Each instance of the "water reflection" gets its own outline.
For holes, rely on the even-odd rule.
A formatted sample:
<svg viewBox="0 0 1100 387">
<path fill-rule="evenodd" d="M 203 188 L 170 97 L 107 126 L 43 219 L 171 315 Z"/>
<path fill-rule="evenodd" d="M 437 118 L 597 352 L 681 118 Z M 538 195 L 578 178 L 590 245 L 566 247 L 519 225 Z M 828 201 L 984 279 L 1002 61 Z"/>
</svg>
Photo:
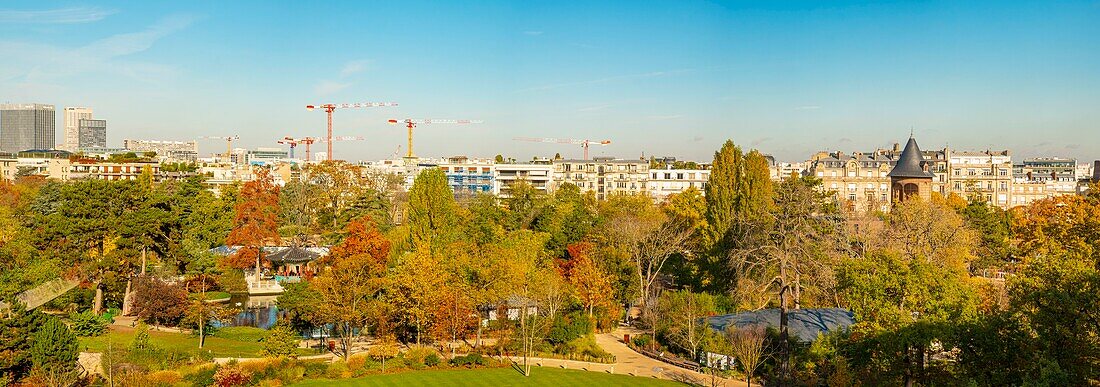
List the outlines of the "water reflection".
<svg viewBox="0 0 1100 387">
<path fill-rule="evenodd" d="M 277 296 L 250 296 L 246 294 L 235 294 L 231 298 L 227 305 L 241 310 L 240 312 L 232 318 L 221 323 L 216 323 L 215 326 L 244 326 L 255 327 L 263 329 L 269 329 L 273 327 L 284 314 L 277 309 L 276 300 Z"/>
</svg>

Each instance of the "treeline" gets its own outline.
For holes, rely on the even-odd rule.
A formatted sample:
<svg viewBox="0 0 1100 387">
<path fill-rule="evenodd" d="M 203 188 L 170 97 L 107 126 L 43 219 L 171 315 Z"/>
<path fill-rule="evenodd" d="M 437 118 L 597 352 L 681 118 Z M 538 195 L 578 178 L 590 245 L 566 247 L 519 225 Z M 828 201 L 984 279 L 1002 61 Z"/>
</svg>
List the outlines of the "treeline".
<svg viewBox="0 0 1100 387">
<path fill-rule="evenodd" d="M 314 277 L 290 288 L 278 301 L 300 331 L 330 325 L 345 356 L 360 335 L 409 343 L 462 344 L 464 351 L 608 359 L 592 336 L 627 321 L 649 333 L 631 343 L 640 349 L 661 349 L 696 362 L 707 352 L 743 359 L 732 372 L 707 363 L 716 375 L 760 376 L 770 383 L 809 385 L 1080 385 L 1097 382 L 1100 360 L 1100 191 L 1094 186 L 1089 195 L 1052 198 L 1010 212 L 955 196 L 896 204 L 889 213 L 853 211 L 833 201 L 813 177 L 794 176 L 773 183 L 764 155 L 727 143 L 715 153 L 706 193 L 690 189 L 658 204 L 643 196 L 612 195 L 603 202 L 567 183 L 550 194 L 520 183 L 509 198 L 478 195 L 455 198 L 441 170 L 422 171 L 409 192 L 402 192 L 394 176 L 368 174 L 349 164 L 323 163 L 302 170 L 303 179 L 278 188 L 261 169 L 257 181 L 222 187 L 218 196 L 205 189 L 200 176 L 186 181 L 154 183 L 148 178 L 125 182 L 85 181 L 62 183 L 29 179 L 0 184 L 0 296 L 9 301 L 15 293 L 57 276 L 80 278 L 84 286 L 47 306 L 81 310 L 123 305 L 129 282 L 144 269 L 161 278 L 182 278 L 188 290 L 243 291 L 243 271 L 264 264 L 259 247 L 272 244 L 333 245 Z M 839 306 L 855 313 L 856 325 L 806 343 L 791 337 L 783 325 L 762 336 L 746 331 L 714 332 L 701 319 L 717 314 L 772 308 L 789 310 Z M 210 255 L 209 249 L 225 244 L 245 246 L 232 256 Z M 762 354 L 751 362 L 742 344 L 758 338 Z M 218 317 L 216 311 L 198 311 L 199 320 Z M 496 319 L 486 327 L 478 322 L 492 314 Z"/>
</svg>

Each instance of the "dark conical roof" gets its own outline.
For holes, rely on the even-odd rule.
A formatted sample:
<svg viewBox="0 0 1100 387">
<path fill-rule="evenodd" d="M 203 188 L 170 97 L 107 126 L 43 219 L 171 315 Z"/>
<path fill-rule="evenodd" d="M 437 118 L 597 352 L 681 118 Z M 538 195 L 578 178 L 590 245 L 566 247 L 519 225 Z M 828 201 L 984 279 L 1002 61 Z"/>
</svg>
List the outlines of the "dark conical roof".
<svg viewBox="0 0 1100 387">
<path fill-rule="evenodd" d="M 888 175 L 889 177 L 910 178 L 930 178 L 934 177 L 933 173 L 926 171 L 923 167 L 923 156 L 914 138 L 910 137 L 895 166 Z"/>
</svg>

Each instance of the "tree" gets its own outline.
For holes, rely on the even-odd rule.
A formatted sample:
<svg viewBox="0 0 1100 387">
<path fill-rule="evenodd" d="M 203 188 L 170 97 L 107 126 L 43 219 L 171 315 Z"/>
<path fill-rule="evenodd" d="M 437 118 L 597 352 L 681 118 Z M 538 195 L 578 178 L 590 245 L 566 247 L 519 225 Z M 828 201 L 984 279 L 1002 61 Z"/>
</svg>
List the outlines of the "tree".
<svg viewBox="0 0 1100 387">
<path fill-rule="evenodd" d="M 416 246 L 424 245 L 433 250 L 437 251 L 450 242 L 458 229 L 459 214 L 459 207 L 455 201 L 445 175 L 440 169 L 433 168 L 421 172 L 416 178 L 412 187 L 409 192 L 408 224 L 410 231 L 411 242 Z"/>
<path fill-rule="evenodd" d="M 238 310 L 230 308 L 214 303 L 205 302 L 205 291 L 203 291 L 200 298 L 190 302 L 181 321 L 181 326 L 187 327 L 197 330 L 198 342 L 198 348 L 203 348 L 205 343 L 205 339 L 211 329 L 219 322 L 223 322 L 230 319 L 239 312 Z"/>
<path fill-rule="evenodd" d="M 439 290 L 433 313 L 436 322 L 432 325 L 433 336 L 443 341 L 450 340 L 448 345 L 451 349 L 451 358 L 454 358 L 455 344 L 459 339 L 464 339 L 478 324 L 478 318 L 467 289 L 460 283 L 449 283 Z"/>
<path fill-rule="evenodd" d="M 307 166 L 305 173 L 305 180 L 320 188 L 313 192 L 317 201 L 316 206 L 323 209 L 327 213 L 323 216 L 329 218 L 329 222 L 325 222 L 333 229 L 337 229 L 338 220 L 342 219 L 342 213 L 367 187 L 362 177 L 362 172 L 358 166 L 348 164 L 342 161 L 327 160 L 323 162 Z"/>
<path fill-rule="evenodd" d="M 725 333 L 726 339 L 728 341 L 730 354 L 737 359 L 737 361 L 741 366 L 746 378 L 746 384 L 751 387 L 751 380 L 757 369 L 763 363 L 766 348 L 765 343 L 766 334 L 763 328 L 759 327 L 751 327 L 741 328 L 731 325 Z"/>
<path fill-rule="evenodd" d="M 781 378 L 789 371 L 790 352 L 788 348 L 788 314 L 790 308 L 800 309 L 803 291 L 812 278 L 820 279 L 815 284 L 820 293 L 832 294 L 833 276 L 831 270 L 834 256 L 842 252 L 846 243 L 840 222 L 827 215 L 823 198 L 814 188 L 817 182 L 811 178 L 791 177 L 783 181 L 775 192 L 774 202 L 765 213 L 749 217 L 738 217 L 728 236 L 731 245 L 729 264 L 735 274 L 730 288 L 742 302 L 755 303 L 751 308 L 759 308 L 777 297 L 780 310 L 780 334 Z"/>
<path fill-rule="evenodd" d="M 691 234 L 691 230 L 684 225 L 670 219 L 654 205 L 648 197 L 638 196 L 612 196 L 604 204 L 602 234 L 606 244 L 613 246 L 623 252 L 632 265 L 638 291 L 636 296 L 640 299 L 643 307 L 643 314 L 652 315 L 657 306 L 659 281 L 666 264 L 673 255 L 687 253 L 685 246 Z"/>
<path fill-rule="evenodd" d="M 188 305 L 187 292 L 182 285 L 169 283 L 148 275 L 134 277 L 134 297 L 133 306 L 137 316 L 147 322 L 162 325 L 176 324 L 184 315 Z"/>
<path fill-rule="evenodd" d="M 299 336 L 288 323 L 280 323 L 270 330 L 268 336 L 262 339 L 263 347 L 263 354 L 267 356 L 278 357 L 286 357 L 294 355 L 299 343 Z"/>
<path fill-rule="evenodd" d="M 392 302 L 398 312 L 398 318 L 404 323 L 412 328 L 417 346 L 421 343 L 421 335 L 431 327 L 434 319 L 433 312 L 446 291 L 447 284 L 455 282 L 443 269 L 443 265 L 439 257 L 433 256 L 425 246 L 411 254 L 399 264 L 393 276 L 392 287 Z"/>
<path fill-rule="evenodd" d="M 341 353 L 345 360 L 350 356 L 351 343 L 357 330 L 368 328 L 371 322 L 379 323 L 385 319 L 385 305 L 382 299 L 382 294 L 387 285 L 386 272 L 389 263 L 390 243 L 381 233 L 369 218 L 362 218 L 350 222 L 345 230 L 346 238 L 339 244 L 333 247 L 330 254 L 319 261 L 327 267 L 310 282 L 310 288 L 320 296 L 318 305 L 321 317 L 334 324 L 341 344 Z"/>
<path fill-rule="evenodd" d="M 54 377 L 71 373 L 75 370 L 78 351 L 78 342 L 76 337 L 65 324 L 56 318 L 49 318 L 38 331 L 34 332 L 30 349 L 30 359 L 34 368 Z"/>
<path fill-rule="evenodd" d="M 667 335 L 673 344 L 687 354 L 693 359 L 697 358 L 700 349 L 710 328 L 704 318 L 717 312 L 713 296 L 705 293 L 694 293 L 687 290 L 676 291 L 665 292 L 661 295 L 659 307 L 659 315 Z"/>
<path fill-rule="evenodd" d="M 539 308 L 538 301 L 545 292 L 548 278 L 554 272 L 548 265 L 549 258 L 543 248 L 546 242 L 546 236 L 528 231 L 516 231 L 508 235 L 500 244 L 498 252 L 500 256 L 511 299 L 517 301 L 520 305 L 508 305 L 519 308 L 517 331 L 521 339 L 524 360 L 523 371 L 525 376 L 530 376 L 530 366 L 528 359 L 533 350 L 534 344 L 541 333 L 545 332 L 551 322 L 546 316 L 545 308 Z"/>
<path fill-rule="evenodd" d="M 270 172 L 260 167 L 256 172 L 256 179 L 245 183 L 241 190 L 239 202 L 235 206 L 235 215 L 232 229 L 227 236 L 226 244 L 243 246 L 237 251 L 238 258 L 255 258 L 255 280 L 259 281 L 261 269 L 262 249 L 269 240 L 278 242 L 279 190 L 274 184 Z M 233 262 L 241 262 L 240 259 Z"/>
<path fill-rule="evenodd" d="M 576 297 L 581 303 L 588 316 L 592 318 L 595 307 L 609 306 L 612 295 L 611 279 L 592 259 L 589 252 L 593 246 L 586 243 L 570 245 L 571 265 L 568 275 L 568 279 Z"/>
<path fill-rule="evenodd" d="M 1026 266 L 1019 275 L 1011 280 L 1009 290 L 1013 310 L 1017 311 L 1024 317 L 1035 334 L 1043 356 L 1050 359 L 1069 379 L 1071 385 L 1085 385 L 1100 378 L 1100 291 L 1100 260 L 1092 259 L 1079 252 L 1067 253 L 1029 257 Z"/>
<path fill-rule="evenodd" d="M 27 375 L 32 368 L 31 349 L 37 332 L 42 331 L 42 327 L 47 321 L 47 316 L 37 311 L 25 309 L 22 303 L 15 302 L 0 318 L 0 385 L 9 385 Z"/>
</svg>

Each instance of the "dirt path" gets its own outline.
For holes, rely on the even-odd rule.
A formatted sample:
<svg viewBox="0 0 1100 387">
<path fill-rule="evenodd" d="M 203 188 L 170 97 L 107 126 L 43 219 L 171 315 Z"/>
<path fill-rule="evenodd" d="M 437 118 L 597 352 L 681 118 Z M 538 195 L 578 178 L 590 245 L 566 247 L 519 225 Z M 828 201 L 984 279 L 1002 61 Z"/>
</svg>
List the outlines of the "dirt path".
<svg viewBox="0 0 1100 387">
<path fill-rule="evenodd" d="M 628 347 L 621 339 L 624 334 L 636 335 L 643 332 L 621 328 L 610 333 L 596 334 L 596 341 L 599 346 L 616 357 L 615 373 L 626 374 L 637 376 L 656 377 L 664 379 L 681 380 L 693 380 L 705 385 L 710 385 L 710 376 L 705 374 L 682 368 L 645 356 Z M 724 386 L 747 386 L 743 381 L 726 379 Z"/>
</svg>

